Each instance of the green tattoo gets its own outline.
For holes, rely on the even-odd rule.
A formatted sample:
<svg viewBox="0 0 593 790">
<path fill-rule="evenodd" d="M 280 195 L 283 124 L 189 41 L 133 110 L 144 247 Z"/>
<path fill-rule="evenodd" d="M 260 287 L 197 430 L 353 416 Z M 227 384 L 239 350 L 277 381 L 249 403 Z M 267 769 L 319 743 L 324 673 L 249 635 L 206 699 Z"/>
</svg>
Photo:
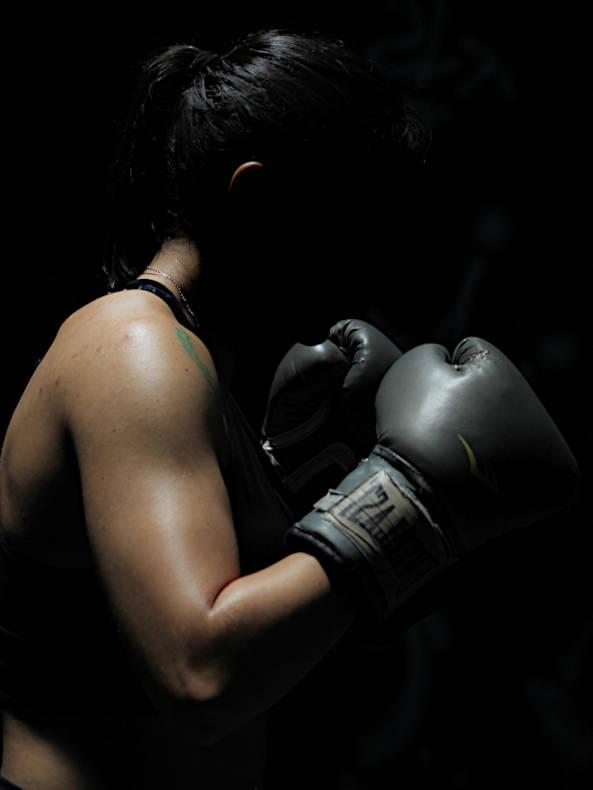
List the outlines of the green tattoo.
<svg viewBox="0 0 593 790">
<path fill-rule="evenodd" d="M 198 367 L 214 393 L 218 395 L 218 387 L 216 382 L 213 378 L 205 364 L 201 360 L 192 344 L 191 339 L 188 333 L 180 327 L 175 327 L 178 339 L 190 358 Z"/>
</svg>

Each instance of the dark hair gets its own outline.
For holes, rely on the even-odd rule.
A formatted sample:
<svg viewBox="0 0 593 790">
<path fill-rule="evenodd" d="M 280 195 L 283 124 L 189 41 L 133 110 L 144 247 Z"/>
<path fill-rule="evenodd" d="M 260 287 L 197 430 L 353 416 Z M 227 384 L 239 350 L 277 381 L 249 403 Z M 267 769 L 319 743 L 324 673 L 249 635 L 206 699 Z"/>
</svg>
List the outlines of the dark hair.
<svg viewBox="0 0 593 790">
<path fill-rule="evenodd" d="M 423 150 L 425 139 L 422 127 L 406 106 L 394 85 L 363 57 L 336 40 L 321 35 L 271 30 L 250 34 L 232 44 L 224 54 L 211 59 L 192 45 L 173 45 L 155 54 L 141 66 L 137 89 L 121 139 L 121 145 L 112 170 L 109 228 L 103 268 L 114 288 L 135 277 L 147 265 L 165 239 L 183 235 L 204 246 L 213 239 L 232 173 L 245 160 L 259 160 L 271 171 L 288 161 L 327 169 L 353 151 L 387 165 L 387 158 L 401 165 L 409 154 Z"/>
</svg>

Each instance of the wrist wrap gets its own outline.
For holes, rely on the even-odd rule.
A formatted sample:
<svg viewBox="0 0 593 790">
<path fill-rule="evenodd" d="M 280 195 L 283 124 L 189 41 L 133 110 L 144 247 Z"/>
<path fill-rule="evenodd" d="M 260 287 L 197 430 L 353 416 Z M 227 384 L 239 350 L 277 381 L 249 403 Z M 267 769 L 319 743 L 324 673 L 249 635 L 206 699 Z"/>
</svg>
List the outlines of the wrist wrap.
<svg viewBox="0 0 593 790">
<path fill-rule="evenodd" d="M 405 476 L 393 466 L 396 456 L 384 448 L 376 448 L 370 456 L 359 464 L 340 484 L 315 503 L 313 510 L 288 530 L 286 541 L 289 550 L 302 550 L 315 555 L 338 587 L 347 588 L 368 600 L 376 615 L 382 619 L 407 598 L 423 583 L 450 562 L 450 551 L 442 531 L 420 499 L 426 501 L 427 487 L 418 474 Z"/>
</svg>

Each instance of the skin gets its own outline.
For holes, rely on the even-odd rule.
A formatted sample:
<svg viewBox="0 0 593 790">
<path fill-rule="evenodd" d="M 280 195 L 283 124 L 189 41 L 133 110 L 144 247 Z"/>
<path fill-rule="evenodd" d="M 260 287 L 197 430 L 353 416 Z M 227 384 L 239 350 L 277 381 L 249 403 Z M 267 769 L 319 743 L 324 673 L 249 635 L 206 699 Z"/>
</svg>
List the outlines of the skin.
<svg viewBox="0 0 593 790">
<path fill-rule="evenodd" d="M 17 785 L 38 790 L 91 790 L 137 786 L 145 788 L 252 787 L 261 777 L 265 744 L 262 721 L 266 711 L 294 686 L 337 641 L 357 616 L 351 605 L 335 594 L 321 565 L 312 556 L 297 552 L 252 575 L 240 576 L 237 542 L 223 473 L 229 462 L 229 449 L 212 382 L 232 379 L 239 348 L 221 334 L 217 340 L 218 370 L 208 347 L 190 332 L 192 354 L 180 339 L 178 322 L 162 300 L 147 292 L 131 291 L 107 295 L 83 307 L 65 321 L 18 403 L 6 434 L 0 469 L 0 519 L 12 545 L 26 556 L 55 566 L 84 567 L 97 562 L 116 616 L 153 705 L 154 715 L 140 719 L 118 713 L 99 721 L 69 721 L 58 714 L 40 727 L 5 714 L 2 774 Z M 199 248 L 183 238 L 164 244 L 152 263 L 175 278 L 196 305 L 211 297 L 203 281 Z M 233 186 L 261 164 L 245 162 L 232 177 Z M 169 281 L 148 271 L 141 276 L 157 280 L 178 295 Z"/>
</svg>

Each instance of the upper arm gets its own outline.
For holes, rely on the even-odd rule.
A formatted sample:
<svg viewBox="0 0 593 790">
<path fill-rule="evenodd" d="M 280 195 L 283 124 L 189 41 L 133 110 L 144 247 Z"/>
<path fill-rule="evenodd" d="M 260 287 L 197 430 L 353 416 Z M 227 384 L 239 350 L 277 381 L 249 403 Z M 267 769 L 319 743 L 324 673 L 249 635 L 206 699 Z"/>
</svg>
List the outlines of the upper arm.
<svg viewBox="0 0 593 790">
<path fill-rule="evenodd" d="M 172 324 L 138 322 L 106 344 L 98 358 L 79 363 L 78 394 L 70 397 L 67 414 L 79 464 L 87 531 L 108 594 L 123 635 L 154 690 L 174 694 L 183 693 L 183 681 L 188 662 L 199 661 L 200 651 L 207 652 L 209 607 L 223 586 L 240 574 L 238 550 L 229 501 L 221 473 L 217 451 L 221 435 L 222 415 L 218 398 L 206 376 L 179 341 Z M 192 337 L 194 352 L 214 377 L 214 368 L 204 345 Z"/>
</svg>

